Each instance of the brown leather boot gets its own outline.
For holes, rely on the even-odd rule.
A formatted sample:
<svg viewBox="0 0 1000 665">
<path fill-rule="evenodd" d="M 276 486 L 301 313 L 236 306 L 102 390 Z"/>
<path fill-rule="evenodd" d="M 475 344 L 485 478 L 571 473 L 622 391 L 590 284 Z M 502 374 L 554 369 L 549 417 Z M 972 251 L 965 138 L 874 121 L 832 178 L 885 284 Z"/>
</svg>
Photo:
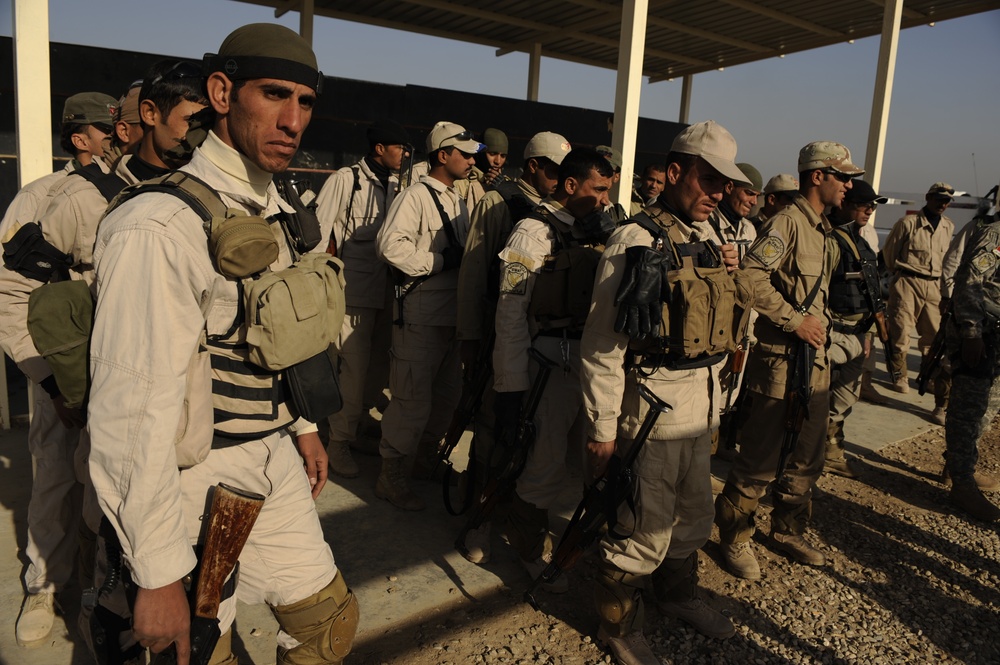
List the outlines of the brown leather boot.
<svg viewBox="0 0 1000 665">
<path fill-rule="evenodd" d="M 399 509 L 410 511 L 419 511 L 425 509 L 425 503 L 421 498 L 412 492 L 407 483 L 406 476 L 406 457 L 396 457 L 394 458 L 383 458 L 381 472 L 376 482 L 375 493 L 378 498 L 387 500 Z"/>
<path fill-rule="evenodd" d="M 872 373 L 869 371 L 863 371 L 860 392 L 860 399 L 876 405 L 884 405 L 890 401 L 878 392 L 872 383 Z"/>
</svg>

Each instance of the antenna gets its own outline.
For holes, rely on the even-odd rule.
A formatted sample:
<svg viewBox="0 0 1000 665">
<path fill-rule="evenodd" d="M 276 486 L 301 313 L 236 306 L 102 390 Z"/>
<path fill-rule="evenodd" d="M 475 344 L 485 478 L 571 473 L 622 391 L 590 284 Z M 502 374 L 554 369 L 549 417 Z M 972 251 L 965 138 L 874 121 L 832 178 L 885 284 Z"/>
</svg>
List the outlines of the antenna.
<svg viewBox="0 0 1000 665">
<path fill-rule="evenodd" d="M 975 158 L 975 154 L 973 151 L 972 156 L 972 163 L 974 175 L 974 179 L 976 190 L 976 195 L 978 198 L 979 194 L 978 176 L 977 174 Z"/>
</svg>

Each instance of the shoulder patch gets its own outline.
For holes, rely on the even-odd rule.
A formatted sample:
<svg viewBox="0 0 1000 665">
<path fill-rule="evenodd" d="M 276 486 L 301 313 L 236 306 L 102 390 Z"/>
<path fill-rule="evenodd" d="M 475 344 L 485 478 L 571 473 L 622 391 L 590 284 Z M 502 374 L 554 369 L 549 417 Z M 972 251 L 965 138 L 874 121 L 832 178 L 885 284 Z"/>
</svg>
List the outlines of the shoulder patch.
<svg viewBox="0 0 1000 665">
<path fill-rule="evenodd" d="M 760 239 L 751 249 L 749 254 L 765 266 L 769 266 L 778 261 L 785 251 L 785 243 L 779 236 L 770 235 Z"/>
<path fill-rule="evenodd" d="M 971 267 L 979 274 L 984 274 L 994 269 L 997 265 L 998 257 L 995 250 L 988 252 L 983 252 L 978 254 L 971 259 Z"/>
<path fill-rule="evenodd" d="M 527 267 L 520 263 L 506 263 L 500 276 L 499 290 L 501 294 L 518 295 L 525 295 L 526 291 L 526 282 L 528 271 Z"/>
</svg>

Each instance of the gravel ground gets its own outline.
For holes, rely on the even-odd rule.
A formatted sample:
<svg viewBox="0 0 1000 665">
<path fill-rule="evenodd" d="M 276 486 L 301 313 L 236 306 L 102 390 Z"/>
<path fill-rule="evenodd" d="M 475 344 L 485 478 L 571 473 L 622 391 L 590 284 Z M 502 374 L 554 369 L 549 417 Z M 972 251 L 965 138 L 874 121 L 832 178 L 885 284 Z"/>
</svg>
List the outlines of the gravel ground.
<svg viewBox="0 0 1000 665">
<path fill-rule="evenodd" d="M 646 632 L 654 651 L 666 663 L 825 663 L 943 663 L 1000 664 L 1000 527 L 972 522 L 946 505 L 947 490 L 939 481 L 944 430 L 936 428 L 916 438 L 869 453 L 861 460 L 862 477 L 856 480 L 823 476 L 808 537 L 828 555 L 828 564 L 820 569 L 797 565 L 762 545 L 760 535 L 769 532 L 769 506 L 762 506 L 758 520 L 758 539 L 754 546 L 764 574 L 759 583 L 735 579 L 720 568 L 716 533 L 701 553 L 700 572 L 704 599 L 734 619 L 738 635 L 724 642 L 705 638 L 678 621 L 661 617 L 652 604 L 647 605 Z M 522 588 L 506 588 L 496 598 L 388 635 L 352 656 L 349 662 L 366 664 L 455 665 L 482 663 L 594 665 L 614 661 L 593 639 L 597 621 L 591 603 L 592 560 L 586 558 L 570 574 L 571 592 L 561 596 L 540 594 L 542 613 L 521 602 Z M 980 470 L 1000 476 L 1000 420 L 980 443 Z"/>
</svg>

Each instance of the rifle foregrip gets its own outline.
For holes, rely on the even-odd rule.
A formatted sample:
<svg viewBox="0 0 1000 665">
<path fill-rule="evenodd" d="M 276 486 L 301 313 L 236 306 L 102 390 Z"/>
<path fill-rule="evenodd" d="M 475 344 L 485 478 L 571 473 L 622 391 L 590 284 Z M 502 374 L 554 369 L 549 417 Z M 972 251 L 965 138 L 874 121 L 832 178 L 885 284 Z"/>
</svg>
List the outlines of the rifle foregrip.
<svg viewBox="0 0 1000 665">
<path fill-rule="evenodd" d="M 199 570 L 193 612 L 194 616 L 215 619 L 218 613 L 221 595 L 226 579 L 235 566 L 265 500 L 264 496 L 220 483 L 215 488 L 205 530 L 205 536 Z"/>
</svg>

